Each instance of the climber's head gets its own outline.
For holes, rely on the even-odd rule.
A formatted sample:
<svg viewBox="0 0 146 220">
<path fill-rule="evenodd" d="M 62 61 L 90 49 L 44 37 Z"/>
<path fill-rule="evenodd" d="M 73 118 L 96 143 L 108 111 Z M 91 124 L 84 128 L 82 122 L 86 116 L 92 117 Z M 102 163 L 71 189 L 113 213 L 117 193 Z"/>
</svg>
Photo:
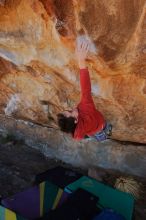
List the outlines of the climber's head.
<svg viewBox="0 0 146 220">
<path fill-rule="evenodd" d="M 72 133 L 73 134 L 75 130 L 76 126 L 78 122 L 78 114 L 79 116 L 78 110 L 79 109 L 75 108 L 71 110 L 67 110 L 57 115 L 58 117 L 58 124 L 60 128 L 63 132 L 70 133 Z"/>
</svg>

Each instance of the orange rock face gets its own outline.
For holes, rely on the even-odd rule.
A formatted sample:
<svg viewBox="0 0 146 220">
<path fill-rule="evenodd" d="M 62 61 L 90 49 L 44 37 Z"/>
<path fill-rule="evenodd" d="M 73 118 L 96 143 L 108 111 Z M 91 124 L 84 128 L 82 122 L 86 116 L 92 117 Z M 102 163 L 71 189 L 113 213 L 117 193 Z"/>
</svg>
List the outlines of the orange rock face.
<svg viewBox="0 0 146 220">
<path fill-rule="evenodd" d="M 143 143 L 146 143 L 146 7 L 145 0 L 138 0 L 134 1 L 130 0 L 91 0 L 8 0 L 0 0 L 0 107 L 0 113 L 23 119 L 52 127 L 56 127 L 56 114 L 64 109 L 78 104 L 80 92 L 79 81 L 79 72 L 74 52 L 76 40 L 80 40 L 81 37 L 86 37 L 91 40 L 92 45 L 88 60 L 87 60 L 92 82 L 92 92 L 97 108 L 104 114 L 105 118 L 113 124 L 113 139 Z"/>
</svg>

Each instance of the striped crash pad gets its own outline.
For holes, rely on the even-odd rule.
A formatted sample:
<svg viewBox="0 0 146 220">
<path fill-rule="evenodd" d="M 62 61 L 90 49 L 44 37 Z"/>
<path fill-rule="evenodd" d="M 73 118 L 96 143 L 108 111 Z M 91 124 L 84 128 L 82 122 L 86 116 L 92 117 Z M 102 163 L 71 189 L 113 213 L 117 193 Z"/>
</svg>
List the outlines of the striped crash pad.
<svg viewBox="0 0 146 220">
<path fill-rule="evenodd" d="M 67 199 L 68 195 L 68 193 L 63 191 L 62 189 L 48 181 L 45 181 L 40 184 L 26 190 L 22 192 L 15 194 L 15 195 L 8 198 L 2 200 L 1 203 L 4 207 L 12 211 L 14 211 L 9 213 L 9 217 L 11 214 L 12 216 L 16 215 L 17 216 L 18 214 L 29 220 L 41 217 L 45 214 L 49 212 L 49 210 L 54 209 L 59 206 Z M 0 220 L 22 220 L 24 219 L 13 217 L 7 218 L 7 210 L 3 210 L 1 206 L 0 215 L 1 216 L 3 216 Z"/>
<path fill-rule="evenodd" d="M 27 219 L 22 217 L 14 212 L 2 206 L 0 206 L 0 220 L 27 220 Z"/>
</svg>

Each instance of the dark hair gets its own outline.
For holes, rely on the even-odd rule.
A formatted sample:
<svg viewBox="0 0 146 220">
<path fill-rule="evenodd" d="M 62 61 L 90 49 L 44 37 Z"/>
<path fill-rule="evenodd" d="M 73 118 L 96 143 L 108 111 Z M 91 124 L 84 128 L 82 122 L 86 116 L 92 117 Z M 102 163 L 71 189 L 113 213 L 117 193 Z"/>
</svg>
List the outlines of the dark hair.
<svg viewBox="0 0 146 220">
<path fill-rule="evenodd" d="M 76 127 L 75 118 L 73 117 L 66 117 L 61 113 L 60 112 L 57 116 L 58 120 L 58 124 L 61 130 L 62 131 L 68 133 L 72 133 L 73 135 Z"/>
</svg>

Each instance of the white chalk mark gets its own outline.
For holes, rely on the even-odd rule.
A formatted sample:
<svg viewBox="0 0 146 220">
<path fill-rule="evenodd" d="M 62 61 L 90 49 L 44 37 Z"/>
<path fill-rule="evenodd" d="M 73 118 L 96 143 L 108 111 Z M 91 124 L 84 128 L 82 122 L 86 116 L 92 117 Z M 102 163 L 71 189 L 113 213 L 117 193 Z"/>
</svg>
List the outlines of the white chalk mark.
<svg viewBox="0 0 146 220">
<path fill-rule="evenodd" d="M 9 116 L 14 112 L 17 110 L 17 106 L 20 101 L 19 95 L 17 94 L 13 94 L 15 95 L 12 95 L 8 103 L 7 104 L 6 108 L 4 110 L 5 114 Z"/>
<path fill-rule="evenodd" d="M 90 45 L 89 52 L 96 54 L 98 53 L 98 50 L 95 45 L 89 37 L 85 35 L 79 35 L 76 40 L 78 46 L 82 41 L 87 40 L 88 41 Z"/>
</svg>

